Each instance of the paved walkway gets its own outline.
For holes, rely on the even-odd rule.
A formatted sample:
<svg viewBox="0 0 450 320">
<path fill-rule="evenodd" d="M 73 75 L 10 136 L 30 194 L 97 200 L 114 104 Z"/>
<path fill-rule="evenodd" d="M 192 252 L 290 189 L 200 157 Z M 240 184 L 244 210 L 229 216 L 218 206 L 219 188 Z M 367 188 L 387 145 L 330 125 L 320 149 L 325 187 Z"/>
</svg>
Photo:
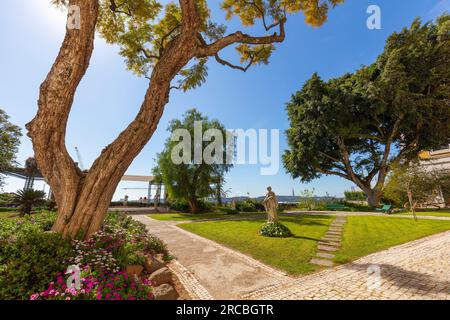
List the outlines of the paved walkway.
<svg viewBox="0 0 450 320">
<path fill-rule="evenodd" d="M 193 234 L 176 227 L 180 222 L 166 221 L 158 221 L 142 215 L 132 217 L 144 223 L 150 232 L 165 242 L 173 255 L 178 259 L 171 267 L 179 276 L 181 282 L 185 284 L 191 295 L 194 299 L 238 299 L 247 294 L 267 287 L 289 282 L 293 279 L 288 277 L 282 272 L 269 267 L 245 255 L 222 246 L 216 243 Z"/>
<path fill-rule="evenodd" d="M 194 299 L 450 299 L 450 231 L 428 237 L 372 254 L 350 263 L 310 275 L 298 278 L 289 277 L 282 272 L 265 265 L 247 256 L 176 227 L 181 222 L 157 221 L 142 215 L 133 218 L 144 223 L 152 234 L 157 236 L 167 243 L 169 250 L 178 258 L 170 266 L 179 276 L 180 280 L 187 288 Z M 376 277 L 379 270 L 380 277 Z"/>
<path fill-rule="evenodd" d="M 348 299 L 445 299 L 450 300 L 450 231 L 414 241 L 366 256 L 351 263 L 346 264 L 311 275 L 296 279 L 288 284 L 283 284 L 244 296 L 247 299 L 293 299 L 297 300 Z"/>
</svg>

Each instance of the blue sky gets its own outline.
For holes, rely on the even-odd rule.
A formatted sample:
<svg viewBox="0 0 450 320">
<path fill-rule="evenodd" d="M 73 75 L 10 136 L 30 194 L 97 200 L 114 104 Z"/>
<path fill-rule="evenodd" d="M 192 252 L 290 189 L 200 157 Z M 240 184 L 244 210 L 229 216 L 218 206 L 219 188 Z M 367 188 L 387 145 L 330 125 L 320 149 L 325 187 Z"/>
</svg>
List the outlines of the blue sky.
<svg viewBox="0 0 450 320">
<path fill-rule="evenodd" d="M 286 27 L 287 37 L 285 42 L 279 45 L 268 66 L 257 66 L 245 73 L 227 68 L 210 61 L 208 81 L 201 88 L 185 93 L 173 91 L 158 128 L 151 140 L 129 169 L 128 174 L 149 175 L 153 164 L 156 153 L 162 150 L 164 142 L 168 135 L 166 131 L 168 122 L 194 106 L 209 117 L 219 119 L 228 128 L 281 129 L 280 152 L 286 148 L 284 132 L 289 125 L 284 106 L 296 90 L 316 71 L 325 79 L 353 71 L 362 65 L 372 63 L 382 50 L 387 36 L 412 22 L 416 16 L 430 21 L 446 10 L 450 11 L 450 0 L 347 0 L 344 4 L 331 11 L 328 22 L 321 28 L 312 28 L 305 25 L 302 15 L 290 16 Z M 6 110 L 13 122 L 23 127 L 36 114 L 39 85 L 43 81 L 57 54 L 65 31 L 65 14 L 50 6 L 49 0 L 5 0 L 0 2 L 0 38 L 2 42 L 0 53 L 0 107 Z M 116 47 L 105 44 L 98 36 L 90 67 L 78 90 L 72 110 L 67 131 L 67 148 L 76 160 L 75 145 L 79 148 L 86 166 L 92 163 L 104 146 L 108 144 L 124 129 L 137 113 L 148 85 L 147 79 L 137 77 L 127 70 Z M 234 168 L 226 178 L 233 195 L 245 195 L 248 191 L 252 197 L 263 194 L 267 185 L 271 185 L 278 194 L 291 194 L 294 187 L 296 194 L 307 188 L 315 188 L 318 195 L 340 195 L 352 186 L 351 182 L 335 177 L 324 177 L 307 185 L 292 180 L 281 167 L 277 176 L 261 176 L 259 165 L 239 165 Z M 366 26 L 367 15 L 366 10 L 371 3 L 380 6 L 382 13 L 382 30 L 369 30 Z M 20 163 L 32 154 L 31 142 L 24 135 L 18 156 Z M 214 6 L 214 14 L 221 18 L 225 15 Z M 231 22 L 232 27 L 237 26 L 236 21 Z"/>
</svg>

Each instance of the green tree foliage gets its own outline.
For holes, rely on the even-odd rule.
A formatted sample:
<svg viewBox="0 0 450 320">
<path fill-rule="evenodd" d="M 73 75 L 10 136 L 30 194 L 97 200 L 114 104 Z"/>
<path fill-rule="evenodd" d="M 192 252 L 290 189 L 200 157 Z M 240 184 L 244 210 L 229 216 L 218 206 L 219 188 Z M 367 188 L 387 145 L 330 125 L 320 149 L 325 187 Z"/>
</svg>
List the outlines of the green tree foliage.
<svg viewBox="0 0 450 320">
<path fill-rule="evenodd" d="M 392 166 L 404 159 L 415 158 L 420 150 L 434 148 L 447 142 L 450 135 L 450 43 L 444 35 L 449 29 L 450 15 L 445 14 L 434 23 L 423 24 L 416 19 L 411 26 L 393 34 L 387 39 L 385 49 L 374 64 L 362 68 L 355 73 L 325 82 L 316 73 L 292 98 L 287 107 L 291 127 L 287 132 L 290 148 L 284 155 L 284 163 L 287 170 L 295 178 L 300 177 L 302 181 L 308 182 L 323 175 L 335 175 L 354 182 L 367 195 L 370 206 L 377 206 L 382 196 L 386 177 Z"/>
<path fill-rule="evenodd" d="M 364 192 L 360 191 L 346 191 L 344 192 L 345 198 L 346 200 L 351 201 L 362 201 L 366 200 L 366 196 Z"/>
<path fill-rule="evenodd" d="M 15 162 L 15 156 L 18 150 L 18 147 L 20 143 L 21 131 L 19 127 L 9 122 L 9 117 L 4 110 L 0 109 L 0 188 L 2 185 L 3 181 L 1 173 L 11 167 Z"/>
<path fill-rule="evenodd" d="M 174 141 L 170 138 L 166 141 L 165 148 L 157 157 L 157 167 L 154 168 L 154 174 L 160 177 L 169 193 L 169 197 L 174 200 L 184 200 L 188 202 L 192 213 L 196 213 L 199 209 L 198 200 L 215 194 L 217 181 L 223 181 L 224 174 L 230 170 L 232 165 L 226 163 L 227 157 L 226 131 L 223 125 L 217 120 L 210 120 L 195 109 L 186 112 L 182 120 L 176 119 L 170 122 L 168 131 L 172 133 L 176 130 L 181 129 L 187 130 L 190 135 L 191 157 L 189 162 L 178 164 L 174 163 L 172 156 L 172 152 L 183 152 L 175 148 L 181 145 L 179 141 Z M 194 155 L 197 141 L 195 141 L 194 126 L 195 122 L 200 122 L 203 134 L 210 129 L 218 129 L 221 133 L 223 138 L 222 154 L 217 155 L 223 160 L 223 164 L 217 163 L 209 164 L 202 160 L 198 165 L 194 161 Z M 202 141 L 200 147 L 203 152 L 211 142 Z M 214 155 L 219 151 L 215 150 L 212 154 Z M 181 143 L 187 142 L 182 140 Z"/>
<path fill-rule="evenodd" d="M 164 55 L 164 50 L 171 42 L 182 34 L 182 25 L 183 15 L 181 6 L 175 2 L 171 2 L 152 0 L 99 0 L 100 8 L 97 26 L 99 34 L 109 43 L 120 45 L 120 54 L 124 57 L 128 69 L 138 75 L 149 78 L 153 68 Z M 218 52 L 204 55 L 197 55 L 190 64 L 180 71 L 173 87 L 185 91 L 196 88 L 206 81 L 208 71 L 206 63 L 209 56 L 215 57 L 216 61 L 226 66 L 245 71 L 252 65 L 267 64 L 271 55 L 275 48 L 271 41 L 266 41 L 261 37 L 253 37 L 239 32 L 226 35 L 227 26 L 216 22 L 209 8 L 209 0 L 197 0 L 196 4 L 200 25 L 198 37 L 198 41 L 204 45 L 211 44 L 217 45 L 217 49 L 236 43 L 235 49 L 240 58 L 240 62 L 246 66 L 235 65 L 219 57 Z M 326 21 L 329 8 L 344 2 L 344 0 L 328 0 L 324 1 L 310 0 L 223 0 L 219 7 L 225 12 L 227 21 L 237 16 L 244 27 L 251 27 L 260 21 L 267 32 L 283 25 L 283 30 L 287 14 L 301 12 L 305 13 L 305 22 L 314 26 L 320 26 Z M 70 0 L 53 0 L 53 3 L 59 6 L 67 5 Z"/>
</svg>

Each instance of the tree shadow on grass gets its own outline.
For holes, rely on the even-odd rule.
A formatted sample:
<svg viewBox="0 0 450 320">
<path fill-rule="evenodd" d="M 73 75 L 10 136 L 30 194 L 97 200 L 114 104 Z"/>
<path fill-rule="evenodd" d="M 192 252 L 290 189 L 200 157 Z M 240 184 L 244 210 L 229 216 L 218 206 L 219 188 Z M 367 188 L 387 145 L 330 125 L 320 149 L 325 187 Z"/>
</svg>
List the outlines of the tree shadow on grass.
<svg viewBox="0 0 450 320">
<path fill-rule="evenodd" d="M 450 286 L 450 282 L 437 280 L 432 276 L 430 275 L 403 269 L 403 268 L 388 264 L 363 264 L 348 263 L 346 267 L 366 272 L 368 268 L 375 265 L 380 267 L 381 275 L 381 279 L 388 281 L 400 288 L 421 290 L 426 292 L 437 293 L 443 292 L 443 290 L 449 290 Z"/>
</svg>

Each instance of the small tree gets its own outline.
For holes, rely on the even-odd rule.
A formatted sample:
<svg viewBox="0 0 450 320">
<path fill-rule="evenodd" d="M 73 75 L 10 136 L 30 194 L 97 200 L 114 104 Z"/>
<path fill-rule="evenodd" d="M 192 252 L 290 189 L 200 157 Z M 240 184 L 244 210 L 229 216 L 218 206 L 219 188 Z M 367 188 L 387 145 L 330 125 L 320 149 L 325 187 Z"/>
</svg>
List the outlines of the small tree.
<svg viewBox="0 0 450 320">
<path fill-rule="evenodd" d="M 44 191 L 31 189 L 27 189 L 25 190 L 20 190 L 15 194 L 14 201 L 15 203 L 19 204 L 20 208 L 21 215 L 31 214 L 33 207 L 41 205 L 45 203 L 45 197 L 46 195 Z"/>
<path fill-rule="evenodd" d="M 310 190 L 308 189 L 303 190 L 300 195 L 300 200 L 299 205 L 303 207 L 305 207 L 310 211 L 314 209 L 315 198 L 315 190 L 314 188 Z"/>
<path fill-rule="evenodd" d="M 429 23 L 423 24 L 418 20 L 414 21 L 410 28 L 391 35 L 387 40 L 384 51 L 373 65 L 364 67 L 354 74 L 349 74 L 324 82 L 316 73 L 292 98 L 287 108 L 291 126 L 287 133 L 290 148 L 284 155 L 284 164 L 288 172 L 295 178 L 300 177 L 303 182 L 308 182 L 323 175 L 335 175 L 353 182 L 366 194 L 370 206 L 378 206 L 385 186 L 386 178 L 392 167 L 401 162 L 415 157 L 419 151 L 435 148 L 447 142 L 450 135 L 449 85 L 450 81 L 450 43 L 445 36 L 449 30 L 450 15 L 445 14 L 434 24 Z"/>
<path fill-rule="evenodd" d="M 410 210 L 416 219 L 416 210 L 419 205 L 425 205 L 442 196 L 441 184 L 448 182 L 448 173 L 440 170 L 428 170 L 426 167 L 422 166 L 416 161 L 409 164 L 400 165 L 395 168 L 390 178 L 385 190 L 386 197 L 398 203 L 402 204 Z"/>
<path fill-rule="evenodd" d="M 217 157 L 218 162 L 208 164 L 203 158 L 197 164 L 193 156 L 196 154 L 195 148 L 201 151 L 202 157 L 207 148 L 211 148 L 211 142 L 203 140 L 203 133 L 211 132 L 210 129 L 216 129 L 223 139 L 227 136 L 226 130 L 222 124 L 216 120 L 210 120 L 194 109 L 186 112 L 182 120 L 172 120 L 167 131 L 173 133 L 177 131 L 186 134 L 181 143 L 176 139 L 169 138 L 166 142 L 164 151 L 159 154 L 157 158 L 157 167 L 154 168 L 154 173 L 160 174 L 170 198 L 186 200 L 189 204 L 191 212 L 195 213 L 199 212 L 199 207 L 198 200 L 215 194 L 217 189 L 218 179 L 222 181 L 225 173 L 229 171 L 232 165 L 227 163 L 227 149 L 226 140 L 218 141 L 219 136 L 214 137 L 214 143 L 216 148 L 210 149 L 212 157 Z M 178 163 L 173 159 L 174 155 L 184 158 L 182 163 Z M 196 134 L 199 134 L 197 130 L 199 130 L 201 135 L 201 141 L 196 140 Z"/>
<path fill-rule="evenodd" d="M 0 109 L 0 188 L 3 184 L 3 178 L 2 173 L 8 169 L 15 164 L 15 157 L 20 143 L 20 139 L 22 135 L 19 127 L 9 122 L 9 117 L 4 110 Z"/>
</svg>

